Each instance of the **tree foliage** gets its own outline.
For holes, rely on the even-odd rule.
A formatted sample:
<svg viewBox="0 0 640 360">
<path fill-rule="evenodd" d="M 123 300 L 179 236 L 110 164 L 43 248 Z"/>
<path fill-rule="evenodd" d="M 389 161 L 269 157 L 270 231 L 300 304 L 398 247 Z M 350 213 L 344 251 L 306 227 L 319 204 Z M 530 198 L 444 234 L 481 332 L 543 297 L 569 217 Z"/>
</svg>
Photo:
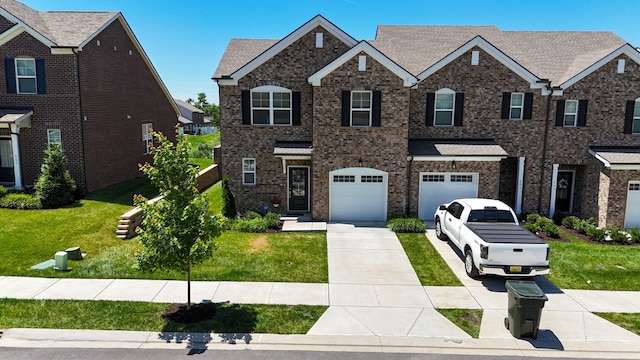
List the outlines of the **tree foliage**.
<svg viewBox="0 0 640 360">
<path fill-rule="evenodd" d="M 218 217 L 209 215 L 207 200 L 197 190 L 196 169 L 189 165 L 189 145 L 185 137 L 179 135 L 176 146 L 161 133 L 151 132 L 155 142 L 151 152 L 154 160 L 152 165 L 148 163 L 141 166 L 141 170 L 159 190 L 162 199 L 149 203 L 145 197 L 137 194 L 134 198 L 135 204 L 141 208 L 144 215 L 142 223 L 137 230 L 144 248 L 136 254 L 137 263 L 141 270 L 152 271 L 159 269 L 170 269 L 184 272 L 187 277 L 188 286 L 187 293 L 187 303 L 189 308 L 191 301 L 190 290 L 191 266 L 211 257 L 215 246 L 212 240 L 220 234 L 220 222 Z"/>
<path fill-rule="evenodd" d="M 53 208 L 63 206 L 73 202 L 76 188 L 75 182 L 71 177 L 66 167 L 67 160 L 63 150 L 59 144 L 50 144 L 44 153 L 44 157 L 39 177 L 35 185 L 35 193 L 43 208 Z"/>
<path fill-rule="evenodd" d="M 235 201 L 235 198 L 229 187 L 229 179 L 225 176 L 222 181 L 222 215 L 228 218 L 232 219 L 236 217 L 237 213 Z"/>
</svg>

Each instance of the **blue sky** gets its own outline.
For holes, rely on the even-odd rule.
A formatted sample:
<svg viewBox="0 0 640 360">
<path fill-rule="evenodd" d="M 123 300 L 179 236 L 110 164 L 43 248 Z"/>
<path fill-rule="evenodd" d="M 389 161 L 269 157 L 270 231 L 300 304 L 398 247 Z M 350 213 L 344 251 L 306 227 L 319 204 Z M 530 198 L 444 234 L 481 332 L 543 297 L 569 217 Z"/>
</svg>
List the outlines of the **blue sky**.
<svg viewBox="0 0 640 360">
<path fill-rule="evenodd" d="M 611 31 L 635 46 L 640 46 L 640 30 L 637 20 L 640 9 L 640 0 L 526 0 L 522 1 L 496 0 L 458 0 L 454 1 L 408 0 L 283 0 L 276 1 L 230 0 L 21 0 L 27 5 L 38 10 L 102 10 L 122 12 L 172 95 L 179 99 L 196 98 L 196 93 L 205 92 L 210 102 L 218 103 L 218 90 L 211 78 L 230 38 L 261 38 L 280 39 L 316 15 L 321 14 L 358 40 L 374 39 L 377 25 L 495 25 L 504 30 L 564 30 Z"/>
</svg>

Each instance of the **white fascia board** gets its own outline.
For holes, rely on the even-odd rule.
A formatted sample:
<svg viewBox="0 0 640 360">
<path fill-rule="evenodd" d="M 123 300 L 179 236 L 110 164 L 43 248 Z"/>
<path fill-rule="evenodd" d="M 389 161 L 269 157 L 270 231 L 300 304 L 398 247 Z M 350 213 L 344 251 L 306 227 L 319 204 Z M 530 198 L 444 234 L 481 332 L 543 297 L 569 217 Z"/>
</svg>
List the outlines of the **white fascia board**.
<svg viewBox="0 0 640 360">
<path fill-rule="evenodd" d="M 366 41 L 362 41 L 335 60 L 308 78 L 308 82 L 314 86 L 321 86 L 321 82 L 323 78 L 354 57 L 363 52 L 365 53 L 391 71 L 396 75 L 403 80 L 403 85 L 406 87 L 411 87 L 417 84 L 417 80 L 413 75 L 391 60 Z"/>
<path fill-rule="evenodd" d="M 33 37 L 45 45 L 49 47 L 55 46 L 57 44 L 52 41 L 14 16 L 6 11 L 0 7 L 0 16 L 2 16 L 14 23 L 17 23 L 13 27 L 8 30 L 4 32 L 0 38 L 0 45 L 4 44 L 22 33 L 26 31 L 28 33 Z"/>
<path fill-rule="evenodd" d="M 418 80 L 422 81 L 465 53 L 476 46 L 480 48 L 525 80 L 530 83 L 530 87 L 533 89 L 544 88 L 544 84 L 538 84 L 539 78 L 525 68 L 509 57 L 504 53 L 480 36 L 477 36 L 457 49 L 421 73 L 417 76 Z"/>
<path fill-rule="evenodd" d="M 571 86 L 587 76 L 606 64 L 615 59 L 622 54 L 626 55 L 639 65 L 640 63 L 640 53 L 633 47 L 627 43 L 587 68 L 563 83 L 559 86 L 563 89 L 565 89 Z"/>
<path fill-rule="evenodd" d="M 349 47 L 353 47 L 358 43 L 356 40 L 326 19 L 322 15 L 317 15 L 258 56 L 242 67 L 231 74 L 231 83 L 226 82 L 222 85 L 237 85 L 240 79 L 273 57 L 318 26 L 322 27 Z"/>
<path fill-rule="evenodd" d="M 504 159 L 508 157 L 506 156 L 459 156 L 449 156 L 427 155 L 413 155 L 413 161 L 461 161 L 484 162 L 498 162 Z"/>
<path fill-rule="evenodd" d="M 11 28 L 6 31 L 0 35 L 0 46 L 1 46 L 7 43 L 18 36 L 19 35 L 26 31 L 25 27 L 20 24 L 16 24 Z"/>
<path fill-rule="evenodd" d="M 590 149 L 589 150 L 588 152 L 598 160 L 601 162 L 602 162 L 606 169 L 607 168 L 611 168 L 611 163 L 601 156 L 594 151 Z"/>
<path fill-rule="evenodd" d="M 640 170 L 640 164 L 632 164 L 628 163 L 616 164 L 610 162 L 603 157 L 598 154 L 594 151 L 590 149 L 589 153 L 602 163 L 604 167 L 609 169 L 612 170 Z"/>
</svg>

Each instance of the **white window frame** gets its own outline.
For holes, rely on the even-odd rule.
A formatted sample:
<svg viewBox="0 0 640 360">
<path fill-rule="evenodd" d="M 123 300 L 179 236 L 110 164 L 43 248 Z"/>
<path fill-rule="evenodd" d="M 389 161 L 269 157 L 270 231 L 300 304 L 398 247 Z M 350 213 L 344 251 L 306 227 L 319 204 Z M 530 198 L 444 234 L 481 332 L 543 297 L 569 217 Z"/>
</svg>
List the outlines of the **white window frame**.
<svg viewBox="0 0 640 360">
<path fill-rule="evenodd" d="M 48 145 L 57 144 L 61 146 L 62 146 L 61 135 L 61 130 L 59 129 L 47 129 L 47 135 Z"/>
<path fill-rule="evenodd" d="M 261 126 L 292 126 L 293 99 L 291 90 L 277 86 L 261 86 L 251 90 L 251 121 L 252 125 Z M 268 93 L 269 99 L 269 106 L 254 106 L 254 93 Z M 274 94 L 288 94 L 289 100 L 289 107 L 274 107 Z M 269 117 L 269 123 L 255 123 L 254 118 L 254 112 L 257 111 L 268 111 Z M 289 114 L 288 119 L 288 123 L 275 123 L 275 111 L 288 111 Z"/>
<path fill-rule="evenodd" d="M 436 91 L 434 101 L 434 120 L 433 122 L 434 126 L 454 126 L 455 112 L 455 100 L 456 95 L 455 91 L 450 89 L 446 88 Z M 452 104 L 451 108 L 438 108 L 438 100 L 439 96 L 444 96 L 444 95 L 452 97 Z M 437 120 L 439 113 L 446 113 L 450 113 L 450 123 L 446 124 L 438 124 Z"/>
<path fill-rule="evenodd" d="M 373 101 L 372 97 L 373 95 L 372 91 L 351 91 L 350 108 L 350 123 L 351 127 L 371 127 L 372 123 L 372 105 Z M 368 107 L 354 107 L 354 95 L 367 94 L 369 95 Z M 354 113 L 368 113 L 368 122 L 366 125 L 358 124 L 354 124 Z M 360 99 L 361 104 L 363 99 Z"/>
<path fill-rule="evenodd" d="M 16 90 L 18 94 L 37 94 L 38 90 L 37 71 L 36 62 L 34 58 L 15 58 L 14 63 L 16 79 Z M 18 70 L 18 63 L 26 61 L 31 62 L 34 70 L 33 75 L 27 75 L 23 74 L 21 75 Z M 34 86 L 33 85 L 34 90 L 33 92 L 21 91 L 20 80 L 33 80 Z"/>
<path fill-rule="evenodd" d="M 524 107 L 525 95 L 524 93 L 511 93 L 510 104 L 509 115 L 509 119 L 512 120 L 522 120 L 523 118 Z M 520 105 L 515 105 L 514 102 L 514 95 L 519 96 L 521 97 L 521 101 Z M 518 109 L 520 110 L 519 117 L 514 117 L 513 115 L 513 111 L 514 109 Z"/>
<path fill-rule="evenodd" d="M 153 144 L 153 138 L 150 132 L 152 129 L 152 123 L 145 123 L 143 124 L 142 125 L 142 141 L 145 146 L 145 150 L 143 154 L 150 154 L 151 145 Z"/>
<path fill-rule="evenodd" d="M 640 134 L 640 111 L 638 111 L 640 106 L 640 98 L 639 98 L 635 100 L 633 117 L 632 128 L 632 134 Z"/>
<path fill-rule="evenodd" d="M 576 127 L 577 125 L 579 101 L 577 100 L 565 100 L 565 106 L 563 120 L 563 126 L 566 127 Z M 569 112 L 568 110 L 568 106 L 570 103 L 575 104 L 575 111 L 573 112 Z M 567 121 L 567 117 L 569 116 L 573 116 L 573 123 L 568 125 Z"/>
<path fill-rule="evenodd" d="M 256 185 L 256 159 L 254 158 L 243 158 L 242 161 L 242 181 L 243 185 Z M 246 175 L 247 175 L 252 173 L 253 177 L 253 182 L 247 182 Z"/>
</svg>

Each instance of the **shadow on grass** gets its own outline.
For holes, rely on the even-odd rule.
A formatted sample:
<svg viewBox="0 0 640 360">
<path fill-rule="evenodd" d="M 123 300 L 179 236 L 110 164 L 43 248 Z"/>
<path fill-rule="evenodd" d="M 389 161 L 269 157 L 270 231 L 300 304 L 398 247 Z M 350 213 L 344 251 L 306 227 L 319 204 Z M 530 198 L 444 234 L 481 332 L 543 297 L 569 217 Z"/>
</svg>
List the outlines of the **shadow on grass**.
<svg viewBox="0 0 640 360">
<path fill-rule="evenodd" d="M 207 349 L 207 344 L 214 340 L 210 333 L 216 333 L 220 337 L 220 341 L 224 343 L 235 344 L 239 341 L 249 344 L 252 339 L 251 334 L 255 330 L 258 321 L 256 312 L 250 308 L 239 304 L 232 304 L 226 302 L 215 304 L 215 315 L 208 319 L 193 323 L 176 323 L 168 320 L 161 333 L 158 334 L 158 338 L 168 343 L 174 341 L 177 343 L 187 343 L 187 349 L 189 349 L 189 355 L 204 353 Z"/>
<path fill-rule="evenodd" d="M 157 190 L 144 175 L 136 178 L 106 187 L 88 194 L 84 199 L 88 200 L 133 206 L 133 195 L 140 194 L 150 199 L 158 194 Z"/>
</svg>

